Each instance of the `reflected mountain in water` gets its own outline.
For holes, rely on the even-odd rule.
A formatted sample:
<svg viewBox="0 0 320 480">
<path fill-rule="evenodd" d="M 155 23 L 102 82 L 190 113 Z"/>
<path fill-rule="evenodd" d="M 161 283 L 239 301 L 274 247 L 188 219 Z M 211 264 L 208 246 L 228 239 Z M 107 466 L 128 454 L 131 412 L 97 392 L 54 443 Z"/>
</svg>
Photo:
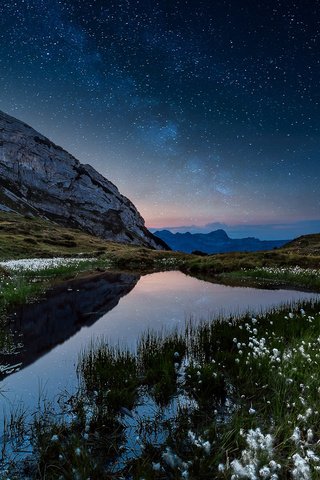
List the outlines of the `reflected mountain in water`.
<svg viewBox="0 0 320 480">
<path fill-rule="evenodd" d="M 23 347 L 14 354 L 0 355 L 0 363 L 8 366 L 20 364 L 21 369 L 32 363 L 59 344 L 63 343 L 75 334 L 83 327 L 88 327 L 92 325 L 102 316 L 114 308 L 122 297 L 128 294 L 136 285 L 141 276 L 124 273 L 112 273 L 108 272 L 84 279 L 77 279 L 56 287 L 47 293 L 46 298 L 36 303 L 25 305 L 19 309 L 12 318 L 11 330 L 15 332 L 16 342 L 22 343 Z M 2 373 L 2 377 L 12 373 L 12 368 L 7 368 Z"/>
</svg>

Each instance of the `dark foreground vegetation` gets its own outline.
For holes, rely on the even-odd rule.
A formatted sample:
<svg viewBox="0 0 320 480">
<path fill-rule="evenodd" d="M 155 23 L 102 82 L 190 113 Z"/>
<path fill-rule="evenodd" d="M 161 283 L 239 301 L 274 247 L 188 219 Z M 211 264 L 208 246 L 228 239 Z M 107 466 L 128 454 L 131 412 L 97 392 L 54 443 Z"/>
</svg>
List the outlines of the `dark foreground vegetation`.
<svg viewBox="0 0 320 480">
<path fill-rule="evenodd" d="M 6 440 L 3 446 L 3 466 L 9 472 L 3 478 L 66 479 L 214 479 L 320 479 L 320 389 L 319 384 L 320 304 L 316 301 L 293 306 L 286 306 L 255 318 L 248 314 L 238 319 L 214 320 L 196 327 L 188 324 L 184 333 L 159 334 L 148 332 L 142 337 L 135 352 L 111 347 L 103 340 L 93 344 L 81 354 L 78 365 L 79 391 L 70 398 L 61 399 L 59 412 L 48 406 L 39 410 L 28 420 L 16 414 L 8 424 Z M 16 449 L 32 449 L 33 454 L 23 462 L 10 464 L 9 458 L 13 439 Z"/>
</svg>

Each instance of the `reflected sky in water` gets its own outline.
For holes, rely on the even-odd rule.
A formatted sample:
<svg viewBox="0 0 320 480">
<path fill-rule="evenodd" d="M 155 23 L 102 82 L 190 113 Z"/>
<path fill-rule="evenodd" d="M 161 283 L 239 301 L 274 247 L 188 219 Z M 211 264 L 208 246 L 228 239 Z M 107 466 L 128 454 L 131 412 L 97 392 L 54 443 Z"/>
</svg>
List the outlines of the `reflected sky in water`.
<svg viewBox="0 0 320 480">
<path fill-rule="evenodd" d="M 79 307 L 78 294 L 82 298 L 88 290 L 85 283 L 78 284 L 74 298 L 77 315 L 80 319 L 74 334 L 70 338 L 70 328 L 64 341 L 52 346 L 51 350 L 41 355 L 34 361 L 20 371 L 11 375 L 1 382 L 0 387 L 4 395 L 0 399 L 0 415 L 11 405 L 21 403 L 30 407 L 35 406 L 40 395 L 52 399 L 65 390 L 71 393 L 77 384 L 76 367 L 80 352 L 94 339 L 102 335 L 114 344 L 119 343 L 134 348 L 139 337 L 146 329 L 161 330 L 170 330 L 184 327 L 186 321 L 192 318 L 194 322 L 208 319 L 223 313 L 228 316 L 232 314 L 238 314 L 249 310 L 253 313 L 287 302 L 313 298 L 316 294 L 286 290 L 269 290 L 227 286 L 205 282 L 185 275 L 180 272 L 160 272 L 139 277 L 129 276 L 121 277 L 119 284 L 116 277 L 112 276 L 112 282 L 108 285 L 108 275 L 104 277 L 108 288 L 108 302 L 112 302 L 109 310 L 105 305 L 102 309 L 103 300 L 96 297 L 100 291 L 90 286 L 90 295 L 84 303 L 86 310 L 91 311 L 90 298 L 92 303 L 93 314 L 97 319 L 93 322 L 83 322 L 84 313 Z M 49 310 L 59 303 L 59 315 L 48 313 L 48 300 L 32 306 L 41 325 L 41 307 L 45 310 L 47 319 L 52 317 L 54 323 L 60 322 L 62 331 L 66 317 L 63 307 L 70 310 L 70 300 L 61 302 L 61 295 L 66 295 L 65 291 L 57 294 L 51 302 Z M 29 347 L 25 345 L 27 357 L 28 348 L 34 352 L 36 338 L 36 328 L 33 339 L 32 332 L 28 334 Z M 115 291 L 115 300 L 109 299 Z M 41 352 L 41 345 L 36 345 L 37 349 Z M 68 294 L 73 295 L 72 290 Z"/>
</svg>

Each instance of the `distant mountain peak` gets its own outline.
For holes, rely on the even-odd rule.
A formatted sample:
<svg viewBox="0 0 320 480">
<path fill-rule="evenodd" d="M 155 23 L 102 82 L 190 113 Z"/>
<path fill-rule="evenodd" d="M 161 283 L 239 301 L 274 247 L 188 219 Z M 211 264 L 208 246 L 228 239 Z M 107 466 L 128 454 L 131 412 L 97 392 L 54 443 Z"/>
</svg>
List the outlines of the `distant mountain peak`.
<svg viewBox="0 0 320 480">
<path fill-rule="evenodd" d="M 131 201 L 122 195 L 114 184 L 105 178 L 90 165 L 81 164 L 77 159 L 26 124 L 0 111 L 0 210 L 11 211 L 18 213 L 44 217 L 59 224 L 76 227 L 92 234 L 109 240 L 146 246 L 158 249 L 162 249 L 166 247 L 165 243 L 148 231 L 141 216 Z"/>
<path fill-rule="evenodd" d="M 266 241 L 261 241 L 253 237 L 238 239 L 231 239 L 223 229 L 218 229 L 208 233 L 192 233 L 188 232 L 184 233 L 173 233 L 168 230 L 159 230 L 153 233 L 164 241 L 174 250 L 190 253 L 194 252 L 211 254 L 212 253 L 221 253 L 239 251 L 251 251 L 266 250 L 279 247 L 283 245 L 288 241 L 284 240 Z"/>
<path fill-rule="evenodd" d="M 219 240 L 225 241 L 229 240 L 229 237 L 225 231 L 226 230 L 220 229 L 216 229 L 218 230 L 211 231 L 210 233 L 206 234 L 212 238 Z"/>
</svg>

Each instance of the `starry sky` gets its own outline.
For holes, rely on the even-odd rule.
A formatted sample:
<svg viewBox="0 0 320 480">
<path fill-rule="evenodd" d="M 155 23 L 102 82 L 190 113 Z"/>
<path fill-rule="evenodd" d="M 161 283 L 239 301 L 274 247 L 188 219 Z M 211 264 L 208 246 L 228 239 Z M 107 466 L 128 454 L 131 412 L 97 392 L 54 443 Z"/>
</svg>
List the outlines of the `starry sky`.
<svg viewBox="0 0 320 480">
<path fill-rule="evenodd" d="M 26 122 L 77 157 L 82 162 L 91 164 L 133 201 L 150 227 L 202 226 L 207 224 L 246 227 L 270 225 L 270 231 L 280 225 L 302 225 L 301 234 L 320 229 L 320 132 L 320 55 L 320 1 L 255 0 L 2 0 L 0 6 L 0 109 Z M 268 238 L 268 227 L 263 237 Z"/>
</svg>

